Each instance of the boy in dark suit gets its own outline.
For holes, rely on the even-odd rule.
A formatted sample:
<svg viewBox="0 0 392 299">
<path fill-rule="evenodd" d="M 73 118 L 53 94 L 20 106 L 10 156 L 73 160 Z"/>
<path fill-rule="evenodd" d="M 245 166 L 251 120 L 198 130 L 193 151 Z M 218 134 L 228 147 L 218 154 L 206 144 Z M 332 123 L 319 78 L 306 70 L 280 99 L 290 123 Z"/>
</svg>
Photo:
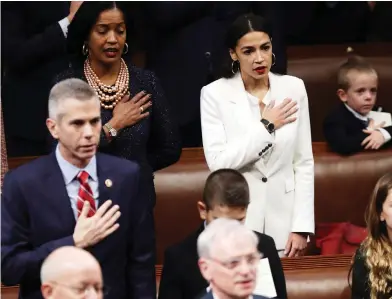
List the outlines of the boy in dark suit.
<svg viewBox="0 0 392 299">
<path fill-rule="evenodd" d="M 168 248 L 165 252 L 165 256 L 159 292 L 159 299 L 191 299 L 205 293 L 209 283 L 203 278 L 198 267 L 197 239 L 209 223 L 215 219 L 221 217 L 234 219 L 243 222 L 249 202 L 249 188 L 244 176 L 235 170 L 229 169 L 222 169 L 211 173 L 207 179 L 204 190 L 203 200 L 197 203 L 200 216 L 203 222 L 199 229 L 190 235 L 180 243 Z M 276 291 L 278 298 L 287 298 L 285 279 L 280 259 L 277 252 L 274 241 L 271 237 L 264 234 L 256 233 L 259 240 L 258 249 L 269 262 Z"/>
<path fill-rule="evenodd" d="M 5 285 L 20 285 L 20 299 L 42 299 L 39 276 L 42 263 L 51 252 L 62 246 L 75 246 L 89 251 L 100 263 L 105 284 L 111 288 L 105 299 L 155 299 L 155 238 L 153 218 L 149 212 L 148 199 L 140 197 L 140 170 L 138 165 L 130 161 L 104 154 L 96 153 L 101 131 L 101 119 L 100 102 L 96 93 L 86 82 L 78 79 L 69 79 L 54 85 L 49 96 L 49 117 L 46 123 L 51 135 L 59 141 L 57 148 L 51 155 L 41 157 L 6 174 L 4 181 L 1 203 L 1 247 L 2 281 Z"/>
<path fill-rule="evenodd" d="M 324 122 L 324 134 L 327 142 L 332 150 L 343 155 L 350 155 L 365 150 L 376 150 L 382 147 L 391 145 L 392 126 L 384 127 L 384 123 L 377 123 L 368 116 L 375 106 L 378 86 L 378 80 L 377 73 L 373 67 L 361 57 L 353 56 L 339 68 L 338 75 L 338 83 L 339 87 L 337 94 L 342 102 L 339 106 L 328 115 Z"/>
</svg>

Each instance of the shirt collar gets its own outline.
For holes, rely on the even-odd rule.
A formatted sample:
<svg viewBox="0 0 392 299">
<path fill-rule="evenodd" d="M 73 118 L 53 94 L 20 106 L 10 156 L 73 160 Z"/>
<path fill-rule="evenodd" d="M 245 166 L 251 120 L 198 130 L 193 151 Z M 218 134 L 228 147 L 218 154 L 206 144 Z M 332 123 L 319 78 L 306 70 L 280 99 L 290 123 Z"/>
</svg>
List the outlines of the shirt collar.
<svg viewBox="0 0 392 299">
<path fill-rule="evenodd" d="M 357 118 L 363 121 L 368 121 L 368 117 L 369 113 L 365 116 L 364 116 L 360 114 L 354 110 L 349 106 L 345 103 L 344 104 L 349 111 Z"/>
<path fill-rule="evenodd" d="M 60 152 L 59 147 L 59 145 L 57 145 L 55 153 L 60 168 L 66 185 L 67 185 L 73 181 L 79 172 L 83 170 L 87 172 L 92 180 L 97 181 L 98 181 L 97 174 L 96 156 L 94 155 L 88 164 L 85 168 L 81 169 L 75 166 L 69 162 L 65 160 Z"/>
</svg>

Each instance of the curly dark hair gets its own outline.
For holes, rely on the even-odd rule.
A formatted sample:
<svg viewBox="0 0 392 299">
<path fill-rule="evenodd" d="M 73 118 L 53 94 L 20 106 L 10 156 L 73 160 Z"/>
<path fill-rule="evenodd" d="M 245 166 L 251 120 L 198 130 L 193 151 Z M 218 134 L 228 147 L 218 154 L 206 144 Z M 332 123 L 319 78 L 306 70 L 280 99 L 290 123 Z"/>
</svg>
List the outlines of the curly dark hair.
<svg viewBox="0 0 392 299">
<path fill-rule="evenodd" d="M 84 1 L 76 13 L 71 23 L 68 28 L 67 41 L 67 51 L 70 56 L 70 58 L 73 63 L 80 64 L 84 62 L 85 58 L 82 52 L 82 48 L 99 16 L 103 11 L 115 8 L 121 10 L 124 16 L 125 23 L 127 32 L 126 37 L 126 41 L 129 46 L 129 50 L 127 54 L 128 55 L 133 52 L 134 47 L 132 46 L 138 42 L 130 42 L 139 39 L 134 21 L 130 13 L 132 9 L 127 2 L 105 1 Z"/>
</svg>

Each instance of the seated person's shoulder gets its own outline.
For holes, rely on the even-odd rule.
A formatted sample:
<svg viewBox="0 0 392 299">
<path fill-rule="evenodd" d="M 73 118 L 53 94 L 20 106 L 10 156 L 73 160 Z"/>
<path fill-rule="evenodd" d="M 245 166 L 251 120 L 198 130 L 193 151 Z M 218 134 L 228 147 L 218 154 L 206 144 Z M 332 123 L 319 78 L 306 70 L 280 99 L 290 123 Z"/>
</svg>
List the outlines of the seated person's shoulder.
<svg viewBox="0 0 392 299">
<path fill-rule="evenodd" d="M 175 257 L 177 261 L 182 258 L 185 256 L 183 255 L 189 255 L 196 251 L 197 245 L 197 237 L 198 236 L 193 233 L 182 240 L 168 247 L 165 251 L 165 257 Z"/>
<path fill-rule="evenodd" d="M 266 234 L 258 232 L 255 231 L 255 233 L 259 239 L 259 241 L 263 241 L 270 244 L 275 244 L 273 238 L 270 236 Z"/>
<path fill-rule="evenodd" d="M 363 262 L 365 258 L 365 250 L 362 244 L 357 248 L 357 249 L 355 253 L 354 260 L 355 261 L 359 261 Z"/>
<path fill-rule="evenodd" d="M 268 251 L 273 250 L 277 251 L 276 246 L 274 240 L 271 236 L 262 233 L 256 232 L 255 233 L 259 240 L 259 244 L 258 246 L 259 250 L 266 250 Z"/>
<path fill-rule="evenodd" d="M 345 111 L 348 109 L 344 106 L 345 105 L 341 103 L 339 104 L 334 106 L 327 114 L 327 115 L 324 120 L 324 124 L 328 123 L 328 122 L 340 120 L 344 120 L 346 116 L 348 111 Z"/>
</svg>

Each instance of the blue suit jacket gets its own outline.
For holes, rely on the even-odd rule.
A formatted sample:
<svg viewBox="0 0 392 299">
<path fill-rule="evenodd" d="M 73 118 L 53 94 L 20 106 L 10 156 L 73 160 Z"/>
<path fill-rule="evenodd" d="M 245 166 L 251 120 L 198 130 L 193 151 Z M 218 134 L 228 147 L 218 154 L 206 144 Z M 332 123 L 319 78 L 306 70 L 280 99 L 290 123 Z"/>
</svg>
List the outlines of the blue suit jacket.
<svg viewBox="0 0 392 299">
<path fill-rule="evenodd" d="M 199 299 L 213 299 L 212 292 L 209 292 L 207 293 L 202 297 Z M 257 295 L 252 295 L 253 297 L 253 299 L 267 299 L 269 298 Z"/>
<path fill-rule="evenodd" d="M 40 291 L 40 268 L 43 261 L 52 251 L 61 246 L 74 245 L 73 234 L 76 222 L 61 172 L 54 153 L 50 155 L 39 158 L 8 173 L 5 177 L 1 202 L 1 246 L 2 282 L 7 285 L 20 284 L 20 299 L 35 299 L 42 298 Z M 120 206 L 121 216 L 119 220 L 120 227 L 117 231 L 97 244 L 87 249 L 97 258 L 101 265 L 105 284 L 110 287 L 109 295 L 104 297 L 111 299 L 133 298 L 138 299 L 155 299 L 155 262 L 154 258 L 155 236 L 152 210 L 147 200 L 139 197 L 139 165 L 113 156 L 97 153 L 97 171 L 99 182 L 99 205 L 109 199 Z M 104 185 L 107 178 L 113 182 L 111 188 Z"/>
</svg>

